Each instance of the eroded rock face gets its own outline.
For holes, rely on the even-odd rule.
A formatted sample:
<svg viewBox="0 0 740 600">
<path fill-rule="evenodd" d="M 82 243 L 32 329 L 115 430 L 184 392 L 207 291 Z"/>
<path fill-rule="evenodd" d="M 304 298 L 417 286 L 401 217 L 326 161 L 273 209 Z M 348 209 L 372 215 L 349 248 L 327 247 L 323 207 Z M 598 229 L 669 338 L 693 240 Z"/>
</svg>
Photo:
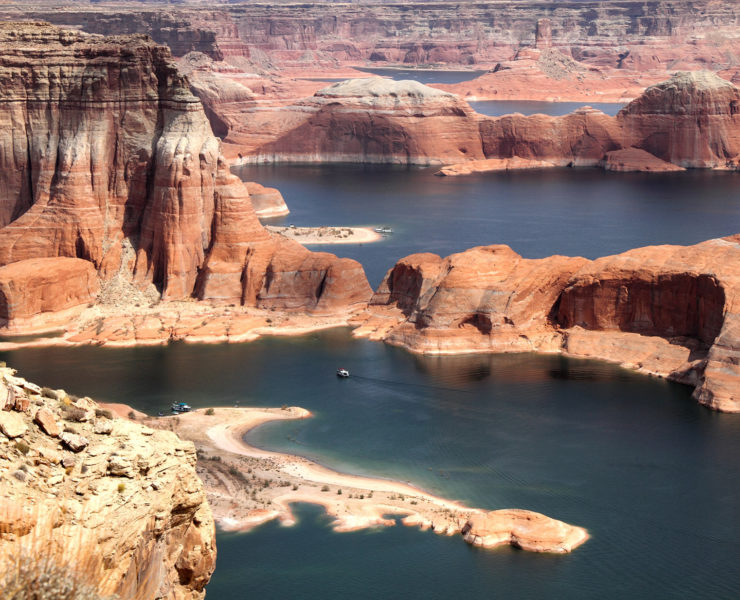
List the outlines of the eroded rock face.
<svg viewBox="0 0 740 600">
<path fill-rule="evenodd" d="M 740 90 L 731 83 L 708 71 L 678 73 L 667 81 L 647 88 L 643 94 L 623 109 L 617 117 L 625 136 L 625 145 L 640 148 L 666 161 L 682 167 L 705 168 L 730 167 L 736 169 L 740 152 Z"/>
<path fill-rule="evenodd" d="M 675 0 L 661 1 L 626 0 L 618 3 L 513 1 L 505 2 L 417 2 L 410 4 L 384 3 L 305 3 L 297 4 L 239 3 L 232 7 L 168 7 L 144 9 L 123 6 L 57 11 L 47 16 L 55 22 L 75 25 L 95 33 L 150 33 L 159 43 L 169 43 L 177 56 L 196 48 L 214 57 L 249 56 L 269 65 L 298 66 L 368 61 L 415 64 L 443 63 L 465 65 L 506 60 L 521 47 L 558 48 L 592 66 L 632 67 L 642 69 L 675 62 L 715 64 L 715 68 L 733 63 L 737 44 L 738 6 L 730 0 L 704 1 Z M 33 12 L 34 18 L 46 18 L 45 13 Z"/>
<path fill-rule="evenodd" d="M 89 399 L 73 400 L 60 390 L 39 396 L 9 369 L 0 369 L 0 389 L 24 395 L 27 409 L 0 412 L 0 426 L 11 417 L 15 425 L 0 428 L 0 471 L 3 481 L 0 497 L 0 584 L 14 576 L 13 562 L 20 556 L 34 557 L 25 564 L 24 569 L 41 568 L 45 560 L 57 561 L 60 573 L 71 578 L 82 578 L 103 597 L 115 593 L 121 598 L 140 597 L 176 600 L 195 600 L 204 597 L 204 588 L 215 566 L 215 527 L 201 482 L 195 471 L 196 455 L 192 443 L 182 441 L 173 433 L 153 430 L 125 419 L 113 418 Z M 127 466 L 124 470 L 109 469 L 112 463 Z M 63 424 L 65 431 L 57 438 L 57 424 Z M 81 420 L 88 411 L 94 416 L 89 420 Z M 76 565 L 88 565 L 78 574 Z"/>
<path fill-rule="evenodd" d="M 593 261 L 557 256 L 535 260 L 524 259 L 506 246 L 479 247 L 443 259 L 431 254 L 413 255 L 400 260 L 385 276 L 364 315 L 356 320 L 357 334 L 426 353 L 497 352 L 544 351 L 604 359 L 695 386 L 694 396 L 701 402 L 719 410 L 740 412 L 740 369 L 737 358 L 740 351 L 740 304 L 740 241 L 737 236 L 689 246 L 661 246 L 641 248 Z"/>
<path fill-rule="evenodd" d="M 559 553 L 569 552 L 588 538 L 587 532 L 582 528 L 576 527 L 535 512 L 517 509 L 504 509 L 483 513 L 473 514 L 462 529 L 464 540 L 472 545 L 484 547 L 493 547 L 505 544 L 510 544 L 528 551 Z"/>
<path fill-rule="evenodd" d="M 350 269 L 359 278 L 351 290 L 344 291 L 332 283 L 342 278 L 329 278 L 317 297 L 317 287 L 302 289 L 291 281 L 289 291 L 281 292 L 282 279 L 268 279 L 267 267 L 274 254 L 284 251 L 283 268 L 299 274 L 310 253 L 295 244 L 274 238 L 260 226 L 245 185 L 227 168 L 200 102 L 171 59 L 170 51 L 143 36 L 99 37 L 38 23 L 0 24 L 0 185 L 4 191 L 0 207 L 0 265 L 40 258 L 64 257 L 93 264 L 104 283 L 115 276 L 132 281 L 142 289 L 154 284 L 166 301 L 196 296 L 206 300 L 236 300 L 256 297 L 213 284 L 214 272 L 249 273 L 248 288 L 272 287 L 275 305 L 285 296 L 286 305 L 314 308 L 321 302 L 346 308 L 354 303 L 364 278 L 359 265 L 321 254 L 321 271 Z M 51 298 L 60 283 L 29 277 L 29 282 L 41 291 L 39 297 Z M 13 308 L 20 315 L 49 309 L 27 303 L 25 307 Z M 344 292 L 349 292 L 349 304 L 344 305 Z M 364 292 L 368 298 L 370 291 L 365 280 Z M 79 289 L 90 286 L 78 281 Z M 80 278 L 90 273 L 80 269 Z"/>
<path fill-rule="evenodd" d="M 476 116 L 468 104 L 451 94 L 411 81 L 395 81 L 376 78 L 346 80 L 320 90 L 312 97 L 275 111 L 253 113 L 249 126 L 250 131 L 269 133 L 269 139 L 260 139 L 254 135 L 255 146 L 244 148 L 243 162 L 301 161 L 316 162 L 336 161 L 417 164 L 451 163 L 483 157 Z"/>
<path fill-rule="evenodd" d="M 441 174 L 458 175 L 481 171 L 531 167 L 600 166 L 608 170 L 657 172 L 679 170 L 686 167 L 735 169 L 740 163 L 740 92 L 733 84 L 709 72 L 678 73 L 668 81 L 650 88 L 614 118 L 587 106 L 563 117 L 513 114 L 500 117 L 477 115 L 464 100 L 410 80 L 397 82 L 373 78 L 341 82 L 319 91 L 312 97 L 287 106 L 252 112 L 227 141 L 238 145 L 242 162 L 333 161 L 460 165 L 444 170 Z"/>
<path fill-rule="evenodd" d="M 34 317 L 50 313 L 57 313 L 85 305 L 94 301 L 99 290 L 99 284 L 96 271 L 92 263 L 83 259 L 56 257 L 24 260 L 0 267 L 0 322 L 10 328 L 26 325 Z"/>
</svg>

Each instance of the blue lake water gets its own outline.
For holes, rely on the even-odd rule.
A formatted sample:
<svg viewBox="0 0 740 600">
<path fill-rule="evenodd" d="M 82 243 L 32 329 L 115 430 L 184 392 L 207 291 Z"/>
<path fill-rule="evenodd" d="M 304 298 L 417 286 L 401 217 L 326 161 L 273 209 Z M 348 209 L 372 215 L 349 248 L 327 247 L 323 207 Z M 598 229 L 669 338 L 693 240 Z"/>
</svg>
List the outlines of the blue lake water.
<svg viewBox="0 0 740 600">
<path fill-rule="evenodd" d="M 255 445 L 307 455 L 337 469 L 410 481 L 440 494 L 486 508 L 520 507 L 536 510 L 588 528 L 593 538 L 569 556 L 544 556 L 504 548 L 493 551 L 472 550 L 460 540 L 405 528 L 346 534 L 331 533 L 315 510 L 303 509 L 301 522 L 291 530 L 271 523 L 247 535 L 219 534 L 219 564 L 207 594 L 220 600 L 248 598 L 346 598 L 423 597 L 449 599 L 470 595 L 527 598 L 732 598 L 740 585 L 738 491 L 740 487 L 740 417 L 716 414 L 694 403 L 686 386 L 641 376 L 605 363 L 534 355 L 420 357 L 382 344 L 352 339 L 347 330 L 339 329 L 291 339 L 265 339 L 242 345 L 172 345 L 168 347 L 113 349 L 87 347 L 30 349 L 0 355 L 33 381 L 110 401 L 124 401 L 153 414 L 177 400 L 195 405 L 302 405 L 316 414 L 312 419 L 266 425 L 248 436 Z M 333 371 L 340 364 L 354 373 L 350 380 L 338 380 Z"/>
<path fill-rule="evenodd" d="M 263 339 L 244 345 L 175 345 L 145 348 L 39 348 L 0 353 L 0 357 L 35 382 L 106 401 L 124 401 L 153 415 L 179 400 L 194 405 L 301 405 L 316 414 L 309 420 L 269 424 L 251 433 L 248 441 L 259 446 L 305 455 L 339 470 L 396 478 L 483 508 L 526 507 L 588 528 L 593 538 L 569 556 L 536 555 L 507 548 L 490 551 L 469 548 L 460 540 L 401 527 L 348 534 L 333 534 L 320 510 L 303 506 L 294 529 L 270 523 L 247 535 L 219 534 L 219 563 L 207 596 L 218 600 L 261 599 L 427 598 L 445 600 L 466 597 L 653 599 L 658 598 L 736 598 L 740 583 L 740 416 L 717 414 L 695 404 L 688 387 L 642 376 L 606 363 L 533 355 L 421 357 L 378 343 L 353 339 L 345 328 L 294 338 Z M 330 251 L 362 260 L 374 286 L 397 258 L 415 251 L 432 250 L 444 255 L 479 244 L 506 243 L 528 258 L 558 253 L 595 257 L 650 243 L 691 243 L 740 231 L 739 175 L 695 172 L 672 175 L 607 174 L 596 170 L 536 171 L 449 179 L 434 177 L 433 170 L 335 165 L 252 167 L 239 171 L 243 177 L 279 187 L 293 213 L 282 221 L 303 225 L 391 225 L 397 232 L 378 244 L 328 247 Z M 341 381 L 333 373 L 345 365 L 355 376 Z"/>
<path fill-rule="evenodd" d="M 356 67 L 357 70 L 397 80 L 414 80 L 424 84 L 432 84 L 436 83 L 451 84 L 472 80 L 487 72 L 483 70 L 463 70 L 459 71 L 447 70 L 423 69 L 413 69 L 374 67 Z"/>
<path fill-rule="evenodd" d="M 529 259 L 558 254 L 595 258 L 650 244 L 688 244 L 740 232 L 740 174 L 696 171 L 666 174 L 608 173 L 598 169 L 559 169 L 495 173 L 453 178 L 435 177 L 436 168 L 426 169 L 360 165 L 245 166 L 235 170 L 242 178 L 280 189 L 292 213 L 269 223 L 303 226 L 334 225 L 390 225 L 395 232 L 379 243 L 360 245 L 314 246 L 361 261 L 374 287 L 396 260 L 414 252 L 432 251 L 443 256 L 479 245 L 504 243 Z"/>
<path fill-rule="evenodd" d="M 515 101 L 484 101 L 470 102 L 471 107 L 478 113 L 491 116 L 499 116 L 516 113 L 520 113 L 525 115 L 542 114 L 553 116 L 560 116 L 568 114 L 584 106 L 589 106 L 613 116 L 626 105 L 622 103 L 576 102 Z"/>
</svg>

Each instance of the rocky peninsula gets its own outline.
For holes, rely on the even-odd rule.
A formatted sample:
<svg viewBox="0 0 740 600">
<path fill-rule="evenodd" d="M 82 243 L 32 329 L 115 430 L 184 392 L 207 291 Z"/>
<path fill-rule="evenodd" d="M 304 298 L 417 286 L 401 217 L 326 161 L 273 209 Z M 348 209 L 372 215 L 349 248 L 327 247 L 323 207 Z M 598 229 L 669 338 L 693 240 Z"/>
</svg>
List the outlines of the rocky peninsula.
<svg viewBox="0 0 740 600">
<path fill-rule="evenodd" d="M 507 246 L 498 245 L 475 248 L 444 258 L 428 253 L 407 256 L 391 268 L 375 293 L 365 313 L 355 319 L 355 335 L 380 340 L 418 352 L 440 354 L 475 352 L 545 352 L 608 360 L 651 375 L 666 377 L 695 387 L 694 398 L 709 407 L 728 412 L 740 412 L 740 371 L 737 359 L 740 348 L 738 298 L 740 287 L 740 236 L 734 236 L 690 246 L 657 246 L 641 248 L 592 261 L 578 257 L 554 256 L 542 259 L 524 259 Z"/>
<path fill-rule="evenodd" d="M 563 117 L 515 114 L 498 117 L 479 115 L 461 98 L 413 81 L 358 79 L 337 83 L 318 91 L 313 97 L 271 110 L 258 109 L 225 140 L 239 148 L 238 163 L 285 162 L 370 162 L 426 165 L 447 164 L 439 173 L 447 176 L 511 169 L 565 167 L 601 167 L 608 170 L 658 172 L 691 168 L 737 170 L 740 160 L 740 89 L 710 71 L 683 72 L 650 87 L 613 117 L 587 106 Z"/>
<path fill-rule="evenodd" d="M 302 457 L 256 449 L 245 443 L 242 438 L 251 429 L 267 421 L 310 418 L 311 414 L 304 409 L 296 407 L 272 408 L 220 408 L 202 409 L 178 416 L 143 420 L 153 427 L 168 429 L 195 443 L 199 453 L 198 471 L 205 484 L 217 524 L 228 530 L 248 530 L 266 521 L 277 519 L 286 526 L 296 523 L 291 508 L 292 503 L 309 503 L 321 505 L 333 519 L 332 528 L 337 531 L 351 531 L 364 528 L 395 525 L 398 516 L 404 525 L 429 529 L 441 535 L 462 535 L 469 544 L 485 547 L 509 544 L 531 552 L 568 553 L 589 539 L 586 531 L 538 513 L 516 509 L 486 511 L 434 496 L 409 484 L 389 480 L 338 473 Z"/>
</svg>

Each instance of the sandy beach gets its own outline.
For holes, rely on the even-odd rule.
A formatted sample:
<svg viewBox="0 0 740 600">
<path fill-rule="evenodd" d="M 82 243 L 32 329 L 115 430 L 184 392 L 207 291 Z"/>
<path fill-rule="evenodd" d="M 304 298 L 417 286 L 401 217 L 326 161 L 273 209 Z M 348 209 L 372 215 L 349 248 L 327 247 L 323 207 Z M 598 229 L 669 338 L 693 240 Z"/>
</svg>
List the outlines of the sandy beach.
<svg viewBox="0 0 740 600">
<path fill-rule="evenodd" d="M 302 457 L 258 449 L 245 443 L 243 437 L 248 431 L 268 421 L 311 418 L 311 412 L 299 407 L 269 408 L 218 408 L 197 410 L 172 417 L 144 419 L 145 423 L 153 427 L 168 429 L 195 444 L 199 456 L 198 471 L 205 484 L 216 521 L 223 530 L 247 531 L 264 522 L 278 518 L 283 525 L 292 525 L 297 521 L 291 508 L 292 503 L 320 504 L 333 519 L 332 526 L 335 531 L 350 531 L 371 527 L 396 525 L 396 517 L 405 525 L 416 526 L 447 535 L 459 534 L 469 528 L 471 519 L 484 520 L 494 516 L 497 528 L 494 537 L 466 536 L 466 541 L 484 546 L 493 546 L 507 543 L 534 551 L 568 552 L 588 539 L 587 531 L 528 511 L 486 511 L 433 495 L 410 484 L 391 480 L 340 473 Z M 554 528 L 564 536 L 556 542 L 542 541 Z M 544 520 L 548 530 L 544 536 L 532 523 L 534 519 Z M 521 526 L 523 516 L 530 530 L 524 531 Z"/>
<path fill-rule="evenodd" d="M 275 232 L 303 244 L 358 244 L 376 242 L 383 239 L 383 235 L 368 227 L 333 227 L 329 226 L 313 227 L 301 227 L 265 226 L 268 230 Z"/>
</svg>

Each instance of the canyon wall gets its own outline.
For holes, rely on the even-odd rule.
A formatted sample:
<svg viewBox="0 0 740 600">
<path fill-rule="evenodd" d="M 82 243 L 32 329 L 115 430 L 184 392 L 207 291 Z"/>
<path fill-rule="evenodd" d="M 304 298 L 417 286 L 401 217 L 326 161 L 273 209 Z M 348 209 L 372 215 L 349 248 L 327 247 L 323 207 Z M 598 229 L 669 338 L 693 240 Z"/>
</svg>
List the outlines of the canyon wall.
<svg viewBox="0 0 740 600">
<path fill-rule="evenodd" d="M 555 48 L 589 65 L 642 70 L 650 68 L 697 68 L 703 66 L 718 69 L 736 66 L 740 26 L 740 8 L 732 0 L 637 0 L 570 2 L 547 0 L 511 1 L 506 2 L 326 3 L 235 3 L 217 8 L 197 6 L 135 8 L 117 4 L 49 11 L 27 4 L 4 8 L 0 15 L 17 20 L 20 13 L 35 19 L 48 19 L 57 24 L 71 25 L 95 33 L 148 33 L 158 42 L 170 45 L 176 57 L 196 49 L 219 59 L 232 56 L 248 57 L 265 66 L 309 66 L 359 62 L 419 64 L 491 64 L 511 58 L 520 47 Z"/>
<path fill-rule="evenodd" d="M 171 600 L 202 600 L 205 588 L 214 569 L 216 554 L 214 521 L 195 468 L 196 458 L 194 444 L 182 441 L 173 433 L 156 430 L 116 417 L 87 398 L 78 399 L 60 390 L 43 389 L 14 375 L 12 369 L 0 368 L 0 472 L 3 482 L 0 499 L 0 583 L 4 590 L 34 586 L 56 597 L 55 590 L 77 590 L 77 597 L 157 598 Z"/>
<path fill-rule="evenodd" d="M 650 87 L 614 117 L 587 107 L 561 117 L 516 114 L 493 118 L 475 113 L 466 102 L 456 96 L 412 81 L 393 81 L 374 78 L 350 80 L 325 87 L 310 98 L 268 110 L 263 106 L 247 109 L 240 124 L 234 120 L 224 142 L 231 156 L 239 155 L 241 162 L 297 161 L 302 162 L 374 162 L 416 164 L 460 164 L 440 172 L 446 175 L 531 166 L 603 166 L 608 169 L 659 171 L 698 168 L 736 169 L 740 161 L 740 89 L 710 71 L 679 72 L 669 80 Z M 209 108 L 216 114 L 221 110 L 217 101 Z"/>
<path fill-rule="evenodd" d="M 298 244 L 266 231 L 259 223 L 245 185 L 228 170 L 200 102 L 171 59 L 170 51 L 143 36 L 101 37 L 34 23 L 0 25 L 0 184 L 4 192 L 0 206 L 0 266 L 35 258 L 73 258 L 91 262 L 101 278 L 103 291 L 110 280 L 133 282 L 133 289 L 147 290 L 148 296 L 170 300 L 190 298 L 308 311 L 347 310 L 369 298 L 370 290 L 359 263 L 324 253 L 313 254 Z M 281 209 L 275 197 L 266 202 Z"/>
<path fill-rule="evenodd" d="M 401 259 L 387 274 L 374 295 L 365 314 L 356 320 L 358 334 L 424 353 L 497 352 L 554 352 L 613 361 L 643 372 L 673 379 L 695 387 L 694 396 L 702 403 L 719 410 L 740 412 L 740 327 L 740 238 L 736 236 L 689 246 L 659 246 L 642 248 L 595 260 L 557 256 L 541 259 L 524 259 L 506 246 L 478 247 L 443 259 L 433 254 L 417 254 Z"/>
</svg>

